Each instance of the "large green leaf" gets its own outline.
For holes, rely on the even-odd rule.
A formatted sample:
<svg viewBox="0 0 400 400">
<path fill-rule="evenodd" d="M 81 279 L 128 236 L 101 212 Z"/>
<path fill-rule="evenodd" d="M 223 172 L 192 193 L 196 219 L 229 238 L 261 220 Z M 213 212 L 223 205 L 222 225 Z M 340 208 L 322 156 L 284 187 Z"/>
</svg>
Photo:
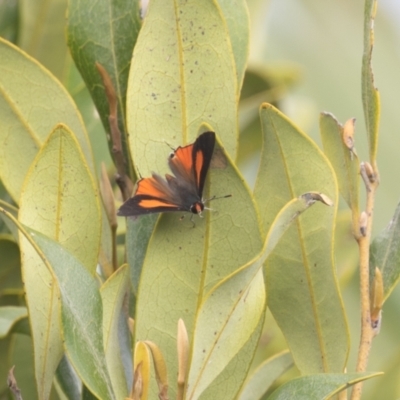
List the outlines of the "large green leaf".
<svg viewBox="0 0 400 400">
<path fill-rule="evenodd" d="M 30 0 L 19 0 L 19 13 L 20 19 L 19 23 L 18 42 L 19 47 L 37 60 L 48 69 L 59 79 L 63 77 L 66 60 L 68 56 L 68 50 L 65 39 L 65 17 L 67 6 L 67 0 L 32 1 Z"/>
<path fill-rule="evenodd" d="M 242 0 L 217 0 L 227 25 L 233 54 L 235 60 L 237 79 L 237 96 L 239 97 L 242 84 L 247 63 L 247 59 L 249 50 L 249 34 L 250 32 L 249 19 L 246 1 Z"/>
<path fill-rule="evenodd" d="M 0 38 L 0 177 L 9 194 L 18 203 L 23 182 L 31 163 L 56 124 L 63 123 L 67 124 L 76 136 L 90 169 L 93 171 L 93 165 L 92 156 L 87 135 L 80 116 L 72 100 L 66 91 L 52 75 L 33 59 L 14 46 Z"/>
<path fill-rule="evenodd" d="M 126 380 L 126 376 L 133 376 L 132 368 L 128 371 L 124 372 L 124 366 L 121 358 L 122 354 L 121 345 L 119 339 L 119 330 L 124 327 L 119 324 L 120 319 L 125 316 L 124 320 L 126 321 L 128 315 L 123 315 L 122 308 L 123 302 L 129 292 L 130 287 L 129 270 L 127 263 L 116 271 L 105 283 L 101 289 L 101 293 L 103 308 L 103 329 L 104 347 L 106 355 L 107 364 L 109 369 L 110 376 L 117 399 L 121 399 L 128 396 L 128 386 Z M 129 359 L 133 359 L 130 352 L 128 354 Z M 127 328 L 125 323 L 125 330 Z"/>
<path fill-rule="evenodd" d="M 261 240 L 257 215 L 249 191 L 242 178 L 218 145 L 209 172 L 210 186 L 206 185 L 205 198 L 217 195 L 232 194 L 232 198 L 216 200 L 213 204 L 213 211 L 206 211 L 203 219 L 194 216 L 195 228 L 188 218 L 180 222 L 178 213 L 163 214 L 159 219 L 154 233 L 150 240 L 145 256 L 138 293 L 136 320 L 136 340 L 152 340 L 160 347 L 168 363 L 170 376 L 175 377 L 177 369 L 176 360 L 176 328 L 179 317 L 184 320 L 190 339 L 193 334 L 194 324 L 202 299 L 215 285 L 249 260 L 261 250 Z M 235 368 L 245 374 L 245 370 L 238 361 Z M 170 384 L 170 390 L 174 391 L 174 385 Z"/>
<path fill-rule="evenodd" d="M 3 338 L 9 333 L 15 323 L 16 324 L 20 320 L 27 317 L 27 311 L 26 307 L 6 306 L 0 308 L 0 338 Z"/>
<path fill-rule="evenodd" d="M 76 374 L 66 356 L 64 355 L 59 364 L 56 373 L 56 377 L 55 386 L 61 400 L 65 398 L 69 400 L 81 400 L 81 389 L 82 383 Z"/>
<path fill-rule="evenodd" d="M 289 202 L 278 215 L 271 228 L 261 253 L 251 261 L 235 271 L 209 291 L 206 295 L 198 311 L 196 319 L 190 370 L 188 381 L 188 399 L 197 399 L 207 388 L 210 384 L 226 367 L 231 360 L 240 353 L 240 351 L 251 337 L 264 317 L 266 302 L 266 298 L 262 267 L 284 233 L 300 213 L 306 210 L 314 201 L 302 196 Z M 242 369 L 249 366 L 242 365 Z M 221 391 L 220 396 L 224 395 Z M 236 379 L 240 379 L 240 375 Z"/>
<path fill-rule="evenodd" d="M 125 111 L 128 76 L 133 50 L 141 24 L 139 13 L 140 2 L 136 0 L 120 0 L 116 1 L 104 0 L 92 0 L 86 1 L 70 0 L 68 6 L 68 28 L 67 32 L 68 44 L 75 62 L 89 90 L 98 110 L 106 131 L 110 133 L 109 119 L 109 105 L 102 79 L 96 67 L 96 62 L 102 65 L 110 77 L 116 93 L 118 105 L 118 119 L 120 129 L 125 139 L 127 138 L 126 117 Z"/>
<path fill-rule="evenodd" d="M 147 247 L 155 226 L 158 216 L 154 214 L 146 215 L 139 218 L 131 218 L 127 219 L 126 246 L 126 251 L 127 259 L 130 269 L 130 277 L 132 285 L 133 294 L 137 297 L 137 293 L 143 264 L 147 251 Z"/>
<path fill-rule="evenodd" d="M 21 222 L 55 239 L 79 259 L 88 271 L 94 273 L 98 257 L 100 236 L 100 209 L 97 189 L 75 136 L 64 126 L 60 125 L 55 130 L 44 145 L 33 163 L 22 189 L 19 217 Z M 50 389 L 54 372 L 63 353 L 60 332 L 58 307 L 59 303 L 57 286 L 47 267 L 36 251 L 24 238 L 20 236 L 22 268 L 35 350 L 35 371 L 40 398 L 45 398 Z"/>
<path fill-rule="evenodd" d="M 369 151 L 371 163 L 375 163 L 378 145 L 378 141 L 380 112 L 380 98 L 378 90 L 374 87 L 374 79 L 371 62 L 372 56 L 372 52 L 374 41 L 374 23 L 373 25 L 377 7 L 377 0 L 365 0 L 364 25 L 364 47 L 362 61 L 362 98 L 366 127 L 369 143 Z"/>
<path fill-rule="evenodd" d="M 103 310 L 101 297 L 96 280 L 76 258 L 58 243 L 40 233 L 30 230 L 31 238 L 29 243 L 35 242 L 35 249 L 46 264 L 53 270 L 61 296 L 61 305 L 62 327 L 65 350 L 78 375 L 89 389 L 98 397 L 105 400 L 115 399 L 107 366 L 103 338 L 102 315 Z"/>
<path fill-rule="evenodd" d="M 400 204 L 398 204 L 393 217 L 389 224 L 374 240 L 371 245 L 370 254 L 370 267 L 371 277 L 373 276 L 376 267 L 381 270 L 383 283 L 384 299 L 386 300 L 399 281 L 400 277 Z"/>
<path fill-rule="evenodd" d="M 317 374 L 294 379 L 281 386 L 268 397 L 268 400 L 285 400 L 289 399 L 304 400 L 325 400 L 332 398 L 333 395 L 337 394 L 348 387 L 362 381 L 375 377 L 380 374 L 366 373 L 336 374 Z"/>
<path fill-rule="evenodd" d="M 249 368 L 253 359 L 256 347 L 258 346 L 264 323 L 264 318 L 261 318 L 259 324 L 253 332 L 253 333 L 247 342 L 238 353 L 231 360 L 224 369 L 205 390 L 200 397 L 201 400 L 216 399 L 222 398 L 227 399 L 237 399 L 237 394 L 241 387 L 246 376 L 243 375 L 242 367 L 244 371 Z M 239 362 L 239 369 L 237 363 Z"/>
<path fill-rule="evenodd" d="M 165 171 L 164 155 L 167 149 L 166 143 L 175 146 L 189 143 L 196 138 L 200 125 L 205 122 L 219 135 L 227 151 L 232 157 L 236 157 L 237 137 L 237 117 L 236 113 L 237 85 L 236 70 L 227 28 L 218 6 L 211 0 L 196 1 L 172 0 L 152 0 L 150 4 L 134 50 L 128 85 L 127 110 L 128 125 L 131 152 L 141 174 L 145 176 L 154 171 Z"/>
<path fill-rule="evenodd" d="M 263 145 L 260 165 L 254 193 L 257 201 L 265 232 L 267 232 L 277 212 L 289 200 L 305 192 L 322 192 L 334 202 L 335 206 L 331 208 L 317 206 L 311 211 L 299 217 L 294 225 L 287 231 L 271 257 L 267 260 L 266 277 L 269 306 L 288 343 L 297 366 L 302 373 L 323 372 L 341 372 L 345 366 L 348 352 L 348 331 L 341 298 L 338 289 L 337 279 L 333 259 L 333 237 L 338 197 L 336 179 L 329 163 L 319 149 L 283 115 L 269 104 L 263 104 L 261 108 L 261 121 L 263 129 Z"/>
<path fill-rule="evenodd" d="M 78 258 L 91 273 L 95 273 L 99 249 L 101 220 L 99 196 L 98 190 L 78 143 L 73 133 L 65 125 L 59 125 L 51 134 L 32 166 L 26 179 L 22 191 L 19 218 L 22 223 L 56 240 Z"/>
<path fill-rule="evenodd" d="M 267 391 L 275 380 L 277 379 L 293 365 L 293 359 L 291 355 L 287 350 L 281 353 L 264 361 L 253 373 L 249 378 L 242 390 L 239 397 L 239 400 L 257 400 L 262 398 L 262 397 Z"/>
</svg>

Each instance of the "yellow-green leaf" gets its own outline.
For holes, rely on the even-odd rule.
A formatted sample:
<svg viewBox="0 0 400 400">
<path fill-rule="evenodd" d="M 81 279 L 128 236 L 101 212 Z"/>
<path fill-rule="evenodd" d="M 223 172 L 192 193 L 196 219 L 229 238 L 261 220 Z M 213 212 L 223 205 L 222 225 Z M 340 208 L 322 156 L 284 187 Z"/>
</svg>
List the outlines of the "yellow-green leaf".
<svg viewBox="0 0 400 400">
<path fill-rule="evenodd" d="M 16 324 L 20 320 L 27 317 L 27 308 L 25 307 L 9 306 L 0 307 L 0 338 L 2 339 L 9 333 L 15 323 Z"/>
<path fill-rule="evenodd" d="M 126 380 L 126 376 L 132 376 L 132 364 L 129 370 L 125 373 L 122 356 L 128 350 L 128 355 L 130 355 L 129 350 L 125 349 L 122 353 L 122 343 L 120 343 L 120 339 L 127 330 L 127 325 L 119 322 L 127 319 L 123 314 L 122 305 L 130 287 L 129 274 L 129 269 L 127 263 L 116 271 L 105 283 L 101 289 L 101 294 L 103 306 L 103 337 L 107 363 L 115 394 L 118 399 L 125 398 L 128 394 L 128 386 Z M 131 356 L 126 358 L 131 360 Z"/>
<path fill-rule="evenodd" d="M 242 0 L 217 0 L 227 25 L 233 54 L 235 60 L 237 79 L 237 96 L 239 97 L 242 84 L 247 63 L 247 59 L 249 50 L 249 35 L 250 31 L 248 11 L 246 1 Z"/>
<path fill-rule="evenodd" d="M 19 47 L 37 60 L 54 74 L 58 79 L 62 80 L 65 69 L 65 66 L 68 55 L 68 50 L 65 39 L 65 16 L 67 9 L 67 0 L 36 1 L 26 0 L 22 0 L 18 2 L 19 8 L 19 28 L 18 43 Z"/>
<path fill-rule="evenodd" d="M 265 360 L 250 376 L 248 380 L 245 384 L 239 396 L 239 400 L 256 400 L 261 399 L 276 379 L 277 379 L 291 367 L 293 366 L 293 359 L 291 355 L 287 350 L 283 352 Z"/>
<path fill-rule="evenodd" d="M 374 271 L 376 267 L 380 269 L 382 274 L 384 291 L 384 299 L 386 300 L 397 285 L 400 279 L 400 227 L 400 204 L 398 204 L 392 219 L 388 225 L 372 242 L 370 250 L 370 274 L 372 279 L 374 275 Z"/>
<path fill-rule="evenodd" d="M 92 274 L 95 270 L 98 256 L 101 226 L 99 201 L 97 189 L 75 136 L 65 126 L 59 125 L 50 136 L 33 163 L 22 189 L 19 218 L 22 223 L 56 240 L 72 253 Z M 24 238 L 20 236 L 22 268 L 35 350 L 35 367 L 38 389 L 41 397 L 45 398 L 51 386 L 53 375 L 62 354 L 62 347 L 59 322 L 59 295 L 53 278 L 38 254 Z"/>
<path fill-rule="evenodd" d="M 268 400 L 284 400 L 288 399 L 305 400 L 327 400 L 332 398 L 332 397 L 348 387 L 357 383 L 381 375 L 378 373 L 366 373 L 334 374 L 319 374 L 306 376 L 294 379 L 281 386 L 268 397 Z"/>
<path fill-rule="evenodd" d="M 190 344 L 194 328 L 194 323 L 202 298 L 219 282 L 259 253 L 261 246 L 258 220 L 250 193 L 242 178 L 232 164 L 219 145 L 217 144 L 209 173 L 210 185 L 206 184 L 205 198 L 222 195 L 231 194 L 232 198 L 220 199 L 212 202 L 212 211 L 204 211 L 204 218 L 194 217 L 195 227 L 189 220 L 190 214 L 180 221 L 180 213 L 163 214 L 159 219 L 146 251 L 138 292 L 136 322 L 136 339 L 141 340 L 151 340 L 160 347 L 168 364 L 169 376 L 174 377 L 177 372 L 176 345 L 176 327 L 179 319 L 182 318 L 188 331 Z M 245 370 L 236 362 L 236 367 L 244 376 Z M 175 387 L 170 384 L 170 397 L 174 396 Z"/>
<path fill-rule="evenodd" d="M 360 167 L 358 156 L 347 147 L 343 141 L 343 127 L 335 118 L 331 113 L 322 113 L 320 116 L 320 132 L 324 148 L 324 152 L 333 166 L 338 181 L 339 191 L 356 217 L 358 218 L 359 214 L 359 187 L 360 177 L 359 173 Z"/>
<path fill-rule="evenodd" d="M 237 83 L 236 70 L 227 28 L 219 8 L 213 0 L 194 1 L 174 0 L 155 0 L 150 2 L 148 10 L 134 50 L 128 85 L 127 108 L 128 127 L 131 152 L 141 174 L 145 176 L 154 171 L 162 172 L 166 165 L 163 155 L 168 150 L 167 143 L 174 147 L 194 141 L 203 122 L 207 123 L 220 137 L 228 153 L 234 158 L 237 150 L 237 124 L 236 105 Z"/>
<path fill-rule="evenodd" d="M 91 273 L 95 273 L 99 249 L 101 221 L 99 197 L 99 193 L 78 143 L 73 133 L 65 126 L 59 124 L 53 132 L 32 165 L 22 190 L 19 218 L 22 223 L 56 240 L 78 258 Z"/>
<path fill-rule="evenodd" d="M 367 133 L 369 144 L 370 163 L 375 166 L 378 142 L 380 111 L 380 98 L 378 90 L 374 87 L 374 75 L 373 75 L 371 62 L 372 58 L 372 51 L 374 43 L 374 22 L 377 6 L 377 0 L 365 0 L 364 21 L 364 48 L 362 60 L 362 100 Z"/>
<path fill-rule="evenodd" d="M 0 38 L 0 177 L 4 185 L 14 201 L 18 203 L 23 182 L 33 160 L 51 132 L 58 123 L 66 123 L 76 136 L 86 160 L 91 170 L 94 171 L 91 151 L 88 138 L 80 116 L 71 98 L 64 88 L 52 75 L 33 59 L 16 47 Z"/>
<path fill-rule="evenodd" d="M 304 196 L 289 202 L 281 211 L 275 220 L 265 241 L 263 249 L 257 257 L 228 276 L 207 293 L 197 315 L 194 334 L 192 356 L 188 384 L 188 399 L 197 399 L 226 367 L 233 358 L 237 356 L 263 320 L 265 312 L 266 298 L 262 267 L 284 233 L 298 216 L 315 202 L 308 197 Z"/>
<path fill-rule="evenodd" d="M 102 301 L 96 280 L 87 270 L 78 259 L 57 242 L 45 236 L 26 227 L 22 227 L 21 234 L 34 248 L 40 258 L 46 265 L 57 284 L 61 298 L 61 312 L 63 343 L 69 359 L 73 365 L 76 372 L 84 383 L 97 398 L 108 400 L 116 400 L 107 368 L 104 346 L 102 323 Z M 58 315 L 60 310 L 57 306 Z"/>
<path fill-rule="evenodd" d="M 296 364 L 302 373 L 343 371 L 346 363 L 348 351 L 348 330 L 341 297 L 339 292 L 335 268 L 333 261 L 333 236 L 338 198 L 336 181 L 332 168 L 316 145 L 275 108 L 264 103 L 261 108 L 261 121 L 263 129 L 263 147 L 257 180 L 254 192 L 260 212 L 264 229 L 267 232 L 276 214 L 287 201 L 305 192 L 322 192 L 333 201 L 334 207 L 317 205 L 312 210 L 298 218 L 295 223 L 286 233 L 267 262 L 266 269 L 266 277 L 269 306 L 289 345 Z"/>
</svg>

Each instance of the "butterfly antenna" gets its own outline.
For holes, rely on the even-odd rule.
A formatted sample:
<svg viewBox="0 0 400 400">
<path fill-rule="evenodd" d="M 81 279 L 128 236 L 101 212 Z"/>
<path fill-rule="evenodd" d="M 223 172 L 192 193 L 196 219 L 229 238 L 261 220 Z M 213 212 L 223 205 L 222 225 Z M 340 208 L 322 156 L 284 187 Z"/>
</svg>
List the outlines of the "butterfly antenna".
<svg viewBox="0 0 400 400">
<path fill-rule="evenodd" d="M 166 141 L 164 139 L 164 143 L 169 147 L 170 147 L 170 148 L 174 153 L 176 150 L 176 148 L 175 148 Z"/>
<path fill-rule="evenodd" d="M 221 196 L 216 197 L 218 196 L 214 196 L 210 198 L 203 201 L 204 203 L 207 202 L 218 199 L 233 197 L 232 196 L 231 194 L 227 195 Z M 211 209 L 206 208 L 209 210 Z"/>
</svg>

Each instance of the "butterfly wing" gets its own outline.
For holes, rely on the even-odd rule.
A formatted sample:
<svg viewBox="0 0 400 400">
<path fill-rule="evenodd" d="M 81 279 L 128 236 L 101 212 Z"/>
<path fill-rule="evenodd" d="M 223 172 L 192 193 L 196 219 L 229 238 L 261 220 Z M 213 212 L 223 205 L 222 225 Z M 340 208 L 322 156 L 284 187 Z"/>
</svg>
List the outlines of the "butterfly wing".
<svg viewBox="0 0 400 400">
<path fill-rule="evenodd" d="M 194 143 L 192 151 L 192 155 L 193 161 L 192 165 L 199 197 L 201 198 L 203 191 L 206 178 L 210 165 L 214 149 L 215 143 L 215 132 L 206 132 L 201 134 Z"/>
<path fill-rule="evenodd" d="M 151 178 L 144 178 L 138 181 L 135 195 L 124 203 L 119 209 L 117 214 L 120 216 L 136 216 L 145 214 L 164 212 L 181 211 L 187 210 L 179 205 L 179 200 L 166 180 L 154 173 Z M 171 180 L 176 178 L 170 177 Z"/>
<path fill-rule="evenodd" d="M 175 176 L 166 175 L 166 180 L 154 173 L 151 178 L 145 178 L 138 181 L 138 185 L 134 196 L 123 204 L 118 211 L 118 215 L 123 216 L 134 216 L 146 214 L 162 212 L 183 211 L 198 213 L 203 210 L 202 194 L 206 177 L 210 164 L 215 144 L 215 132 L 205 132 L 199 136 L 193 144 L 182 147 L 178 147 L 169 159 L 169 165 L 171 170 Z"/>
<path fill-rule="evenodd" d="M 193 144 L 182 147 L 178 147 L 169 159 L 169 166 L 180 184 L 185 186 L 186 191 L 194 195 L 201 201 L 205 181 L 210 164 L 215 144 L 215 132 L 205 132 L 199 136 Z"/>
</svg>

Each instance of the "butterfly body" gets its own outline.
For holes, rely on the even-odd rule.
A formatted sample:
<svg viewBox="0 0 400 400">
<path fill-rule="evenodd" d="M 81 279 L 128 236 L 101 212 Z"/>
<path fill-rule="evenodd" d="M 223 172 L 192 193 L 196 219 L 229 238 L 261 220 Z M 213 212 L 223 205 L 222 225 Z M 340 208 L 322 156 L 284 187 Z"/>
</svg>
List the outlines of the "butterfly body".
<svg viewBox="0 0 400 400">
<path fill-rule="evenodd" d="M 136 216 L 146 214 L 164 212 L 186 211 L 195 214 L 201 214 L 204 209 L 203 191 L 205 182 L 215 145 L 215 132 L 205 132 L 198 137 L 194 143 L 183 147 L 179 147 L 169 156 L 168 163 L 173 175 L 166 174 L 165 179 L 154 172 L 150 178 L 143 178 L 138 181 L 136 191 L 133 197 L 125 202 L 118 211 L 118 215 L 125 216 Z"/>
</svg>

